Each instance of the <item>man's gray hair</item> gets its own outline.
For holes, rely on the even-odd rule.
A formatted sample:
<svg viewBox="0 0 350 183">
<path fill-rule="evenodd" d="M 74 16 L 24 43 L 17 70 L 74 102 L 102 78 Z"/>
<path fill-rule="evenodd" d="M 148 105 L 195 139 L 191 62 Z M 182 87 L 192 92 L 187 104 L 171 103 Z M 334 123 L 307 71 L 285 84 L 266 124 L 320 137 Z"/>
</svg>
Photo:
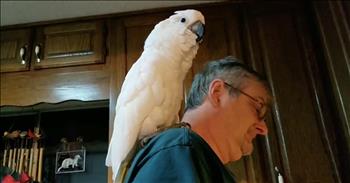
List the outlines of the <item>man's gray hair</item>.
<svg viewBox="0 0 350 183">
<path fill-rule="evenodd" d="M 237 59 L 231 56 L 230 56 L 223 59 L 212 61 L 208 63 L 202 72 L 198 73 L 195 77 L 190 91 L 188 95 L 185 110 L 186 111 L 189 109 L 194 109 L 202 104 L 208 92 L 209 86 L 211 82 L 215 79 L 220 79 L 229 84 L 235 88 L 241 89 L 241 85 L 245 80 L 246 78 L 253 79 L 262 83 L 266 89 L 270 94 L 270 90 L 265 79 L 258 73 Z M 239 94 L 239 92 L 231 88 L 229 91 L 231 95 L 235 95 Z"/>
</svg>

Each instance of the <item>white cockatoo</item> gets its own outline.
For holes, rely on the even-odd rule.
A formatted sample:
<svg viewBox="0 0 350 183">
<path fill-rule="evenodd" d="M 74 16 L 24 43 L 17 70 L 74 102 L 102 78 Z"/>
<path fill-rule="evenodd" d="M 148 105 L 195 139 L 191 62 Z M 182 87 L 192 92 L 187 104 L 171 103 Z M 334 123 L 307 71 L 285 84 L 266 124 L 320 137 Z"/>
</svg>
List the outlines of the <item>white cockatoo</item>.
<svg viewBox="0 0 350 183">
<path fill-rule="evenodd" d="M 158 128 L 166 127 L 178 122 L 178 113 L 180 109 L 183 96 L 183 82 L 188 71 L 192 65 L 192 61 L 196 55 L 199 45 L 203 38 L 205 21 L 203 15 L 198 10 L 184 10 L 182 11 L 176 11 L 175 14 L 157 24 L 147 38 L 144 45 L 144 50 L 140 57 L 132 66 L 127 74 L 117 101 L 113 132 L 106 159 L 106 165 L 112 167 L 113 171 L 113 180 L 115 180 L 122 162 L 127 157 L 134 145 L 139 139 L 156 132 Z"/>
</svg>

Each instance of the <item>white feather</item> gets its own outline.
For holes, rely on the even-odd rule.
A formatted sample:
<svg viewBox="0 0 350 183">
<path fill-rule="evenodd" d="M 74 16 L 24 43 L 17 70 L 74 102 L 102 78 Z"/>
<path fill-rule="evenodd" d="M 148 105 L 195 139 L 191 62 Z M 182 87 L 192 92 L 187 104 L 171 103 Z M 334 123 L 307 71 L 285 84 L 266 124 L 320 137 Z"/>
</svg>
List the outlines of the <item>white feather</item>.
<svg viewBox="0 0 350 183">
<path fill-rule="evenodd" d="M 168 126 L 176 122 L 182 99 L 183 81 L 190 67 L 198 49 L 197 36 L 188 29 L 188 26 L 197 21 L 201 21 L 204 25 L 204 17 L 199 11 L 193 10 L 176 11 L 177 14 L 171 16 L 156 25 L 146 40 L 143 53 L 131 68 L 127 74 L 117 101 L 116 110 L 116 115 L 114 121 L 114 128 L 107 155 L 106 162 L 106 166 L 112 166 L 113 172 L 113 180 L 116 178 L 120 165 L 138 139 L 155 132 L 158 126 Z M 181 18 L 186 18 L 186 23 L 180 22 Z"/>
</svg>

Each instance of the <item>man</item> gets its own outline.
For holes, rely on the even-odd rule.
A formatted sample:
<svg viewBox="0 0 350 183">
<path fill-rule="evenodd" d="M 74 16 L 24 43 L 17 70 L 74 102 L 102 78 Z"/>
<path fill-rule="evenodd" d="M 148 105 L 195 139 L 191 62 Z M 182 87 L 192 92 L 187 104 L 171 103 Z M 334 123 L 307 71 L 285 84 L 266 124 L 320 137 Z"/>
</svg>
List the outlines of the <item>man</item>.
<svg viewBox="0 0 350 183">
<path fill-rule="evenodd" d="M 187 104 L 182 121 L 185 128 L 170 128 L 151 138 L 147 142 L 144 147 L 142 147 L 134 158 L 130 168 L 127 173 L 125 182 L 179 182 L 183 183 L 192 182 L 235 182 L 232 174 L 225 168 L 224 164 L 233 161 L 239 160 L 242 156 L 251 154 L 253 147 L 252 142 L 256 135 L 266 135 L 268 130 L 264 120 L 270 99 L 270 93 L 266 82 L 254 71 L 231 57 L 211 62 L 207 65 L 203 72 L 196 75 L 190 92 L 187 100 Z"/>
</svg>

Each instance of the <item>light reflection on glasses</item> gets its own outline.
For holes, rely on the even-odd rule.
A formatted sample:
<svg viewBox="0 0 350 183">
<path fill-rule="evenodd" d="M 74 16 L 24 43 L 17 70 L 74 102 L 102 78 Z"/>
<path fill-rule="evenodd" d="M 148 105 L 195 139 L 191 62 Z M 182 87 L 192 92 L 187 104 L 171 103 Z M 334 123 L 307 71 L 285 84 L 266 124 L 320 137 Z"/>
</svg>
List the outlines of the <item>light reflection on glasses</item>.
<svg viewBox="0 0 350 183">
<path fill-rule="evenodd" d="M 232 88 L 233 89 L 238 91 L 249 98 L 254 101 L 254 102 L 259 104 L 260 107 L 261 105 L 260 109 L 256 108 L 257 114 L 259 120 L 265 120 L 267 111 L 267 108 L 265 104 L 259 101 L 259 100 L 243 91 L 231 85 L 226 82 L 224 82 L 225 85 Z"/>
</svg>

